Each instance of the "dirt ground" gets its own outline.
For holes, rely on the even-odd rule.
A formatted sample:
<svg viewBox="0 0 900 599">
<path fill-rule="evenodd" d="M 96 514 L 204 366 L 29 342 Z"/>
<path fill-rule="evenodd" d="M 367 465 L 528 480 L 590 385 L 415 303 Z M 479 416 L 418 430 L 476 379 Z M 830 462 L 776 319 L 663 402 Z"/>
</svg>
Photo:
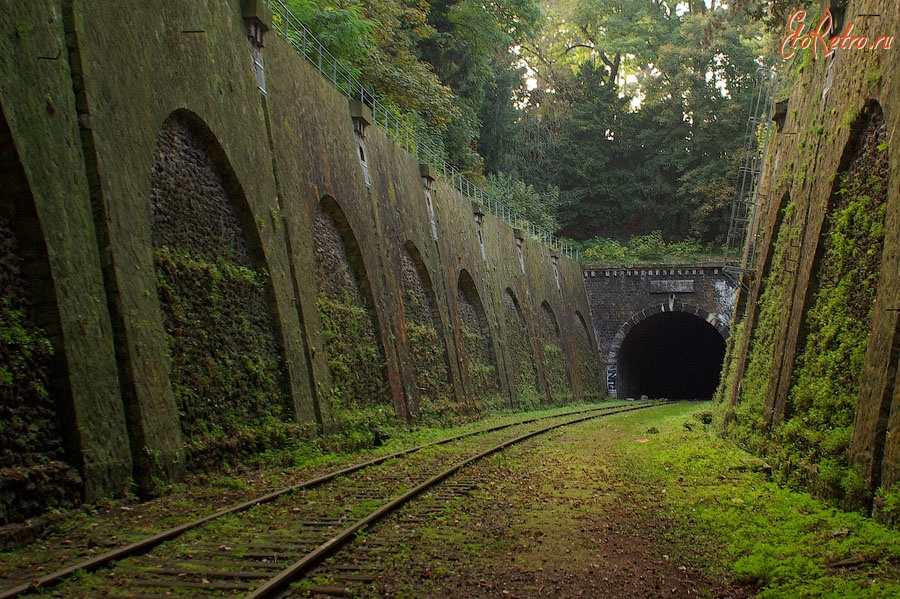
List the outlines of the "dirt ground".
<svg viewBox="0 0 900 599">
<path fill-rule="evenodd" d="M 752 590 L 730 585 L 727 580 L 712 578 L 699 569 L 717 549 L 707 540 L 685 536 L 685 528 L 663 514 L 659 498 L 665 489 L 637 486 L 615 469 L 609 445 L 599 439 L 606 434 L 590 424 L 480 463 L 469 477 L 483 481 L 463 497 L 446 501 L 434 524 L 420 525 L 412 535 L 387 522 L 375 528 L 363 542 L 408 549 L 375 565 L 382 575 L 367 591 L 352 591 L 361 596 L 474 598 L 586 597 L 628 599 L 667 597 L 695 597 L 738 598 L 752 596 Z"/>
<path fill-rule="evenodd" d="M 465 493 L 448 498 L 440 493 L 422 499 L 430 513 L 427 519 L 415 515 L 415 508 L 364 533 L 357 542 L 362 550 L 366 545 L 385 548 L 361 553 L 378 576 L 373 583 L 350 589 L 350 596 L 475 598 L 482 597 L 592 597 L 596 598 L 717 597 L 738 598 L 752 596 L 752 589 L 739 588 L 700 569 L 717 547 L 688 533 L 691 524 L 671 520 L 662 510 L 663 488 L 633 484 L 616 453 L 616 443 L 640 441 L 618 436 L 614 426 L 597 422 L 566 430 L 483 461 L 462 476 L 470 486 Z M 233 493 L 223 493 L 201 483 L 185 485 L 185 494 L 169 495 L 148 503 L 105 503 L 63 520 L 25 552 L 0 558 L 0 590 L 190 518 L 199 505 L 221 505 L 257 494 L 263 488 L 288 482 L 301 474 L 293 472 L 277 476 L 250 473 L 232 476 Z M 405 517 L 419 520 L 413 528 L 397 524 Z"/>
</svg>

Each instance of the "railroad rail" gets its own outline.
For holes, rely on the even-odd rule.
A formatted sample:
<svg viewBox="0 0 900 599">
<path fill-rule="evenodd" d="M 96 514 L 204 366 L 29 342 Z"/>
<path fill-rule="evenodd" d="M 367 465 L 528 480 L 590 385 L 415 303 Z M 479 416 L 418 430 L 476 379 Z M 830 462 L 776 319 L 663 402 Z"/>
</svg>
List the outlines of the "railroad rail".
<svg viewBox="0 0 900 599">
<path fill-rule="evenodd" d="M 162 596 L 177 590 L 196 596 L 243 596 L 248 599 L 259 599 L 281 596 L 289 586 L 331 556 L 363 530 L 472 463 L 515 444 L 559 428 L 601 417 L 649 407 L 651 402 L 628 405 L 603 406 L 494 426 L 428 443 L 366 461 L 272 492 L 154 535 L 7 590 L 0 590 L 0 599 L 9 599 L 43 593 L 80 572 L 80 584 L 91 584 L 93 596 L 118 597 L 136 599 Z"/>
</svg>

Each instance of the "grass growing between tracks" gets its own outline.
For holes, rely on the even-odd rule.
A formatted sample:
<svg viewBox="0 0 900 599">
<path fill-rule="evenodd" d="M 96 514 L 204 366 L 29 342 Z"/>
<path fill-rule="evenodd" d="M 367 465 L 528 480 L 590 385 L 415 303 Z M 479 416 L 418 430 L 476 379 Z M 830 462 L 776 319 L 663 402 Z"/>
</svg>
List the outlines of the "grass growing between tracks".
<svg viewBox="0 0 900 599">
<path fill-rule="evenodd" d="M 9 537 L 34 535 L 34 541 L 15 544 L 11 537 L 6 544 L 0 535 L 0 590 L 12 587 L 183 523 L 207 515 L 225 507 L 342 467 L 457 434 L 491 426 L 520 421 L 528 417 L 547 416 L 601 405 L 597 403 L 567 406 L 527 413 L 501 412 L 489 414 L 453 429 L 397 426 L 379 432 L 379 446 L 371 442 L 366 450 L 350 450 L 359 443 L 349 443 L 339 434 L 310 438 L 297 438 L 286 447 L 260 454 L 239 464 L 223 465 L 222 471 L 196 474 L 184 482 L 161 487 L 157 499 L 141 502 L 134 497 L 106 501 L 67 512 L 47 514 L 36 530 L 12 531 Z M 348 436 L 360 436 L 360 431 L 349 431 Z M 603 406 L 612 406 L 617 402 L 602 402 Z"/>
<path fill-rule="evenodd" d="M 841 512 L 807 495 L 782 489 L 770 480 L 764 463 L 716 436 L 704 417 L 712 406 L 707 403 L 679 403 L 598 420 L 556 433 L 542 442 L 506 452 L 475 466 L 480 484 L 470 495 L 450 501 L 436 522 L 418 527 L 415 538 L 404 541 L 416 550 L 402 557 L 404 572 L 394 571 L 371 596 L 412 597 L 534 596 L 639 598 L 672 596 L 793 598 L 808 597 L 861 598 L 900 597 L 900 535 L 859 514 Z"/>
</svg>

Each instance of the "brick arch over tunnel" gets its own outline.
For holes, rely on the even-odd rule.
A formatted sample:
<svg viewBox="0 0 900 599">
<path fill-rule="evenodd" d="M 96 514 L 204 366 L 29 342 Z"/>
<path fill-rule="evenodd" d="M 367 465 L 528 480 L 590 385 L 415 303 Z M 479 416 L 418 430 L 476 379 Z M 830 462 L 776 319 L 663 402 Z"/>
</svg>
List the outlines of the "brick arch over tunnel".
<svg viewBox="0 0 900 599">
<path fill-rule="evenodd" d="M 725 345 L 729 332 L 728 326 L 721 322 L 715 315 L 695 306 L 671 300 L 639 312 L 623 325 L 615 337 L 607 359 L 607 385 L 610 396 L 624 398 L 646 396 L 653 398 L 684 399 L 711 399 L 717 387 L 725 353 Z"/>
</svg>

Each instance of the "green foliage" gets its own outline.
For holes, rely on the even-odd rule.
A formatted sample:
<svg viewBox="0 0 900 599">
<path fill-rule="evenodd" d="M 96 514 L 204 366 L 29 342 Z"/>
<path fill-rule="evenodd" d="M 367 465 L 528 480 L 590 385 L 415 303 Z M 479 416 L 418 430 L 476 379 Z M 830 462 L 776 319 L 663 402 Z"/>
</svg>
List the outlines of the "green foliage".
<svg viewBox="0 0 900 599">
<path fill-rule="evenodd" d="M 80 502 L 81 482 L 77 472 L 66 461 L 58 412 L 60 397 L 50 393 L 53 348 L 46 334 L 33 320 L 31 296 L 22 272 L 22 260 L 19 255 L 16 235 L 0 215 L 0 524 L 23 521 L 48 509 L 69 507 Z"/>
<path fill-rule="evenodd" d="M 547 231 L 555 231 L 559 229 L 556 213 L 559 200 L 559 190 L 552 187 L 546 192 L 540 193 L 533 186 L 504 173 L 488 174 L 484 191 L 491 194 L 510 209 L 534 224 Z"/>
<path fill-rule="evenodd" d="M 34 365 L 45 359 L 53 354 L 52 346 L 41 331 L 27 321 L 23 311 L 11 309 L 8 299 L 0 297 L 0 346 L 3 356 L 7 357 L 6 363 L 0 363 L 0 388 L 4 389 L 4 394 L 21 392 L 28 390 L 38 398 L 43 399 L 48 397 L 42 372 L 35 372 Z"/>
<path fill-rule="evenodd" d="M 407 323 L 407 346 L 416 374 L 416 387 L 418 394 L 418 416 L 423 422 L 432 423 L 450 424 L 467 411 L 466 406 L 457 402 L 450 384 L 445 358 L 446 354 L 442 339 L 433 325 Z"/>
<path fill-rule="evenodd" d="M 874 505 L 875 507 L 873 515 L 881 522 L 895 529 L 900 525 L 900 485 L 895 484 L 893 488 L 887 489 L 882 486 L 877 489 Z"/>
<path fill-rule="evenodd" d="M 544 30 L 524 45 L 521 54 L 533 72 L 537 87 L 526 98 L 522 121 L 540 122 L 546 147 L 539 156 L 529 156 L 530 176 L 519 175 L 539 188 L 552 184 L 560 188 L 561 203 L 559 216 L 564 234 L 579 239 L 647 234 L 657 229 L 670 239 L 697 238 L 705 244 L 724 240 L 727 209 L 731 202 L 749 106 L 756 93 L 756 71 L 767 46 L 762 25 L 721 4 L 685 3 L 676 11 L 656 1 L 577 0 L 571 3 L 551 5 Z"/>
<path fill-rule="evenodd" d="M 742 335 L 752 335 L 747 357 L 746 369 L 741 380 L 737 383 L 741 391 L 739 399 L 724 422 L 724 433 L 736 439 L 746 450 L 763 455 L 769 450 L 768 433 L 763 413 L 765 408 L 771 370 L 773 366 L 775 335 L 781 322 L 783 307 L 787 292 L 786 287 L 790 274 L 788 267 L 792 263 L 789 259 L 789 250 L 798 240 L 802 228 L 791 222 L 795 211 L 794 204 L 788 204 L 784 210 L 783 224 L 777 235 L 770 272 L 762 282 L 756 325 L 752 331 L 742 330 Z M 738 358 L 736 353 L 729 357 L 733 360 Z"/>
<path fill-rule="evenodd" d="M 374 20 L 367 18 L 364 6 L 360 3 L 352 3 L 336 4 L 319 0 L 289 0 L 288 5 L 291 11 L 310 31 L 341 65 L 358 78 L 361 73 L 359 65 L 363 64 L 376 48 L 375 33 L 378 23 Z"/>
<path fill-rule="evenodd" d="M 545 363 L 545 367 L 550 394 L 554 404 L 560 404 L 565 402 L 571 400 L 572 396 L 569 384 L 566 368 L 566 358 L 562 349 L 558 343 L 549 339 L 546 335 L 551 332 L 545 330 L 545 336 L 543 346 L 543 355 Z"/>
<path fill-rule="evenodd" d="M 582 254 L 584 262 L 621 263 L 657 263 L 694 262 L 721 258 L 721 249 L 711 245 L 703 246 L 699 240 L 690 238 L 675 242 L 665 242 L 661 231 L 654 231 L 648 234 L 632 236 L 624 245 L 615 239 L 597 237 L 582 244 Z"/>
<path fill-rule="evenodd" d="M 626 475 L 652 490 L 654 500 L 661 499 L 680 529 L 676 536 L 685 547 L 685 559 L 698 557 L 685 539 L 701 537 L 713 542 L 704 566 L 732 577 L 739 583 L 753 586 L 753 596 L 767 598 L 796 597 L 893 597 L 900 593 L 896 563 L 900 557 L 900 545 L 896 532 L 857 512 L 843 512 L 806 493 L 789 490 L 769 479 L 763 464 L 729 442 L 693 425 L 689 430 L 684 424 L 709 408 L 703 404 L 678 404 L 625 417 L 616 426 L 625 430 L 623 440 L 634 439 L 652 425 L 660 430 L 646 445 L 622 442 L 615 447 L 623 454 L 617 459 Z M 897 505 L 896 493 L 890 499 Z"/>
<path fill-rule="evenodd" d="M 471 329 L 467 324 L 463 322 L 462 333 L 465 350 L 463 360 L 474 389 L 478 404 L 481 409 L 496 409 L 505 405 L 508 401 L 500 395 L 500 387 L 496 365 L 493 362 L 493 348 L 489 346 L 490 340 L 484 335 Z"/>
<path fill-rule="evenodd" d="M 383 375 L 384 360 L 378 347 L 374 329 L 365 308 L 352 302 L 347 296 L 342 300 L 334 299 L 320 293 L 317 300 L 317 308 L 323 324 L 325 344 L 332 381 L 332 402 L 348 410 L 356 408 L 391 405 Z"/>
<path fill-rule="evenodd" d="M 820 495 L 835 499 L 847 498 L 850 504 L 865 502 L 865 486 L 848 464 L 845 455 L 849 445 L 866 350 L 879 272 L 884 233 L 885 197 L 884 183 L 877 175 L 877 162 L 864 161 L 853 172 L 842 175 L 835 208 L 829 217 L 823 242 L 825 249 L 820 268 L 819 283 L 812 305 L 806 316 L 806 328 L 809 332 L 795 364 L 795 382 L 791 389 L 789 419 L 775 431 L 777 440 L 787 448 L 782 467 L 788 480 L 796 484 L 810 483 Z"/>
<path fill-rule="evenodd" d="M 154 249 L 158 293 L 171 363 L 170 381 L 178 410 L 189 467 L 199 469 L 260 450 L 276 440 L 286 415 L 288 401 L 283 363 L 267 298 L 268 279 L 265 273 L 237 265 L 222 257 L 214 264 L 168 247 Z"/>
</svg>

